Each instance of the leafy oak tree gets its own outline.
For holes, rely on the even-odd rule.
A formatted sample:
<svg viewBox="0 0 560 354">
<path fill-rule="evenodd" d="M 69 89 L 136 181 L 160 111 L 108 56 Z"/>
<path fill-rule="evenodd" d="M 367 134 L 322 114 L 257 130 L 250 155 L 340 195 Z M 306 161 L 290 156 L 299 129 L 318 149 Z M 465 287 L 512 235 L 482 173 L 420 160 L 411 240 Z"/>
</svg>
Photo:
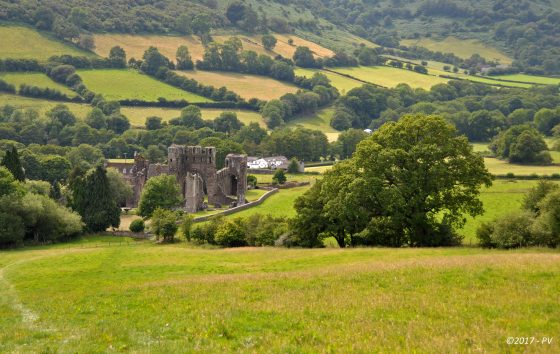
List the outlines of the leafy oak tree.
<svg viewBox="0 0 560 354">
<path fill-rule="evenodd" d="M 405 245 L 412 246 L 440 246 L 456 244 L 460 240 L 453 230 L 465 224 L 465 215 L 477 216 L 483 213 L 483 206 L 478 197 L 482 185 L 490 186 L 492 178 L 485 167 L 483 159 L 475 153 L 465 137 L 457 136 L 456 129 L 440 116 L 404 116 L 399 122 L 387 123 L 371 136 L 360 143 L 354 156 L 346 162 L 337 164 L 323 179 L 296 201 L 295 241 L 302 240 L 304 244 L 316 245 L 316 240 L 331 236 L 335 237 L 340 247 L 362 244 L 398 247 Z"/>
</svg>

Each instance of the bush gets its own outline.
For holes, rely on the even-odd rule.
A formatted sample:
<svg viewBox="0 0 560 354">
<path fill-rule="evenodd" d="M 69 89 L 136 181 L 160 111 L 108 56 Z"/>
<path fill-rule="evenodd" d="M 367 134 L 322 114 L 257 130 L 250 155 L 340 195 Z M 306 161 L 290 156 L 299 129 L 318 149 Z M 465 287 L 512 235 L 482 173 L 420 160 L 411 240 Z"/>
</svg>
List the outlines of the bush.
<svg viewBox="0 0 560 354">
<path fill-rule="evenodd" d="M 280 184 L 280 185 L 284 184 L 287 180 L 283 169 L 277 169 L 274 174 L 272 181 L 274 185 L 276 185 Z"/>
<path fill-rule="evenodd" d="M 253 189 L 257 187 L 258 181 L 256 176 L 252 175 L 248 175 L 247 180 L 247 185 Z"/>
<path fill-rule="evenodd" d="M 177 220 L 177 216 L 175 212 L 167 210 L 161 208 L 157 208 L 153 213 L 151 220 L 151 228 L 157 238 L 163 237 L 163 241 L 168 242 L 173 242 L 176 233 L 178 229 Z"/>
<path fill-rule="evenodd" d="M 135 233 L 139 233 L 144 232 L 145 228 L 145 224 L 143 220 L 141 219 L 137 219 L 132 221 L 129 227 L 130 231 Z"/>
<path fill-rule="evenodd" d="M 509 249 L 514 248 L 530 246 L 534 244 L 531 230 L 534 220 L 533 214 L 526 212 L 518 212 L 498 219 L 490 224 L 483 224 L 477 231 L 477 236 L 482 247 L 492 247 Z"/>
<path fill-rule="evenodd" d="M 241 224 L 241 220 L 237 220 L 233 221 L 228 221 L 220 225 L 217 229 L 215 235 L 215 242 L 219 245 L 226 247 L 239 247 L 247 245 L 245 237 L 245 230 Z"/>
</svg>

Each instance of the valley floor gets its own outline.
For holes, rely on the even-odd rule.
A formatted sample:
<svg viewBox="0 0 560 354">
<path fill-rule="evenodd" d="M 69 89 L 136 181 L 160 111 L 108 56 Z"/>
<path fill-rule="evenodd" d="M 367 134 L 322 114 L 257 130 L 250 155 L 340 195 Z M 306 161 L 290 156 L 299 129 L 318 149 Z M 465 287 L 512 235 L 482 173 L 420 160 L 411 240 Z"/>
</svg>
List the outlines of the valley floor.
<svg viewBox="0 0 560 354">
<path fill-rule="evenodd" d="M 0 252 L 0 352 L 105 352 L 110 351 L 153 352 L 334 352 L 463 352 L 467 351 L 500 352 L 519 350 L 530 352 L 552 352 L 560 350 L 557 338 L 548 346 L 537 344 L 515 348 L 506 344 L 507 336 L 550 337 L 559 334 L 560 253 L 547 250 L 491 251 L 473 248 L 435 249 L 277 249 L 273 248 L 205 249 L 183 244 L 159 246 L 149 242 L 118 240 L 112 237 L 89 237 L 74 243 L 40 248 Z"/>
</svg>

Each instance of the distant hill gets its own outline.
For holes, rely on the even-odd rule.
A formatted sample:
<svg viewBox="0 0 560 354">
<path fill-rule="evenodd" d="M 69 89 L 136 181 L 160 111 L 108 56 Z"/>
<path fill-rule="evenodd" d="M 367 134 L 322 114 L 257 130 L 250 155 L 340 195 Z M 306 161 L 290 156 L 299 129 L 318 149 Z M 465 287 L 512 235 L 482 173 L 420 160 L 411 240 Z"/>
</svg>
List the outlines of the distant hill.
<svg viewBox="0 0 560 354">
<path fill-rule="evenodd" d="M 74 0 L 25 1 L 0 0 L 0 20 L 23 22 L 54 33 L 59 37 L 75 41 L 86 33 L 167 34 L 196 34 L 202 36 L 222 31 L 239 31 L 249 34 L 262 33 L 269 30 L 279 33 L 294 33 L 334 50 L 353 51 L 359 41 L 353 35 L 399 51 L 394 53 L 414 59 L 433 59 L 457 64 L 464 59 L 464 55 L 442 57 L 440 52 L 453 51 L 452 47 L 436 44 L 447 39 L 477 41 L 495 49 L 505 57 L 513 58 L 513 68 L 502 68 L 502 74 L 521 71 L 537 74 L 560 74 L 560 0 L 509 1 L 505 0 L 274 0 L 261 1 L 253 0 L 148 0 L 144 1 L 122 0 L 98 0 L 94 1 Z M 415 43 L 420 46 L 424 44 L 432 50 L 415 47 Z M 495 58 L 485 58 L 489 63 Z"/>
</svg>

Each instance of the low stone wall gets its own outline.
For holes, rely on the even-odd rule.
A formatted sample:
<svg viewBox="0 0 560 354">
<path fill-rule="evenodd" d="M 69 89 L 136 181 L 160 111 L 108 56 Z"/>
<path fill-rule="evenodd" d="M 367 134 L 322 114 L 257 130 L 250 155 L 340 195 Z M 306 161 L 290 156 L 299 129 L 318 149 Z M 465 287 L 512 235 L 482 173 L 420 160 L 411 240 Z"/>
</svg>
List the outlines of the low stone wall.
<svg viewBox="0 0 560 354">
<path fill-rule="evenodd" d="M 106 233 L 110 235 L 118 237 L 127 237 L 139 239 L 147 239 L 151 238 L 154 234 L 146 233 L 136 233 L 129 231 L 111 231 Z"/>
<path fill-rule="evenodd" d="M 233 214 L 262 204 L 266 199 L 275 194 L 278 193 L 279 189 L 275 188 L 262 195 L 258 200 L 237 207 L 231 208 L 221 212 L 215 214 L 198 217 L 193 220 L 195 223 L 202 222 L 206 221 L 212 218 L 220 215 L 224 216 Z"/>
</svg>

